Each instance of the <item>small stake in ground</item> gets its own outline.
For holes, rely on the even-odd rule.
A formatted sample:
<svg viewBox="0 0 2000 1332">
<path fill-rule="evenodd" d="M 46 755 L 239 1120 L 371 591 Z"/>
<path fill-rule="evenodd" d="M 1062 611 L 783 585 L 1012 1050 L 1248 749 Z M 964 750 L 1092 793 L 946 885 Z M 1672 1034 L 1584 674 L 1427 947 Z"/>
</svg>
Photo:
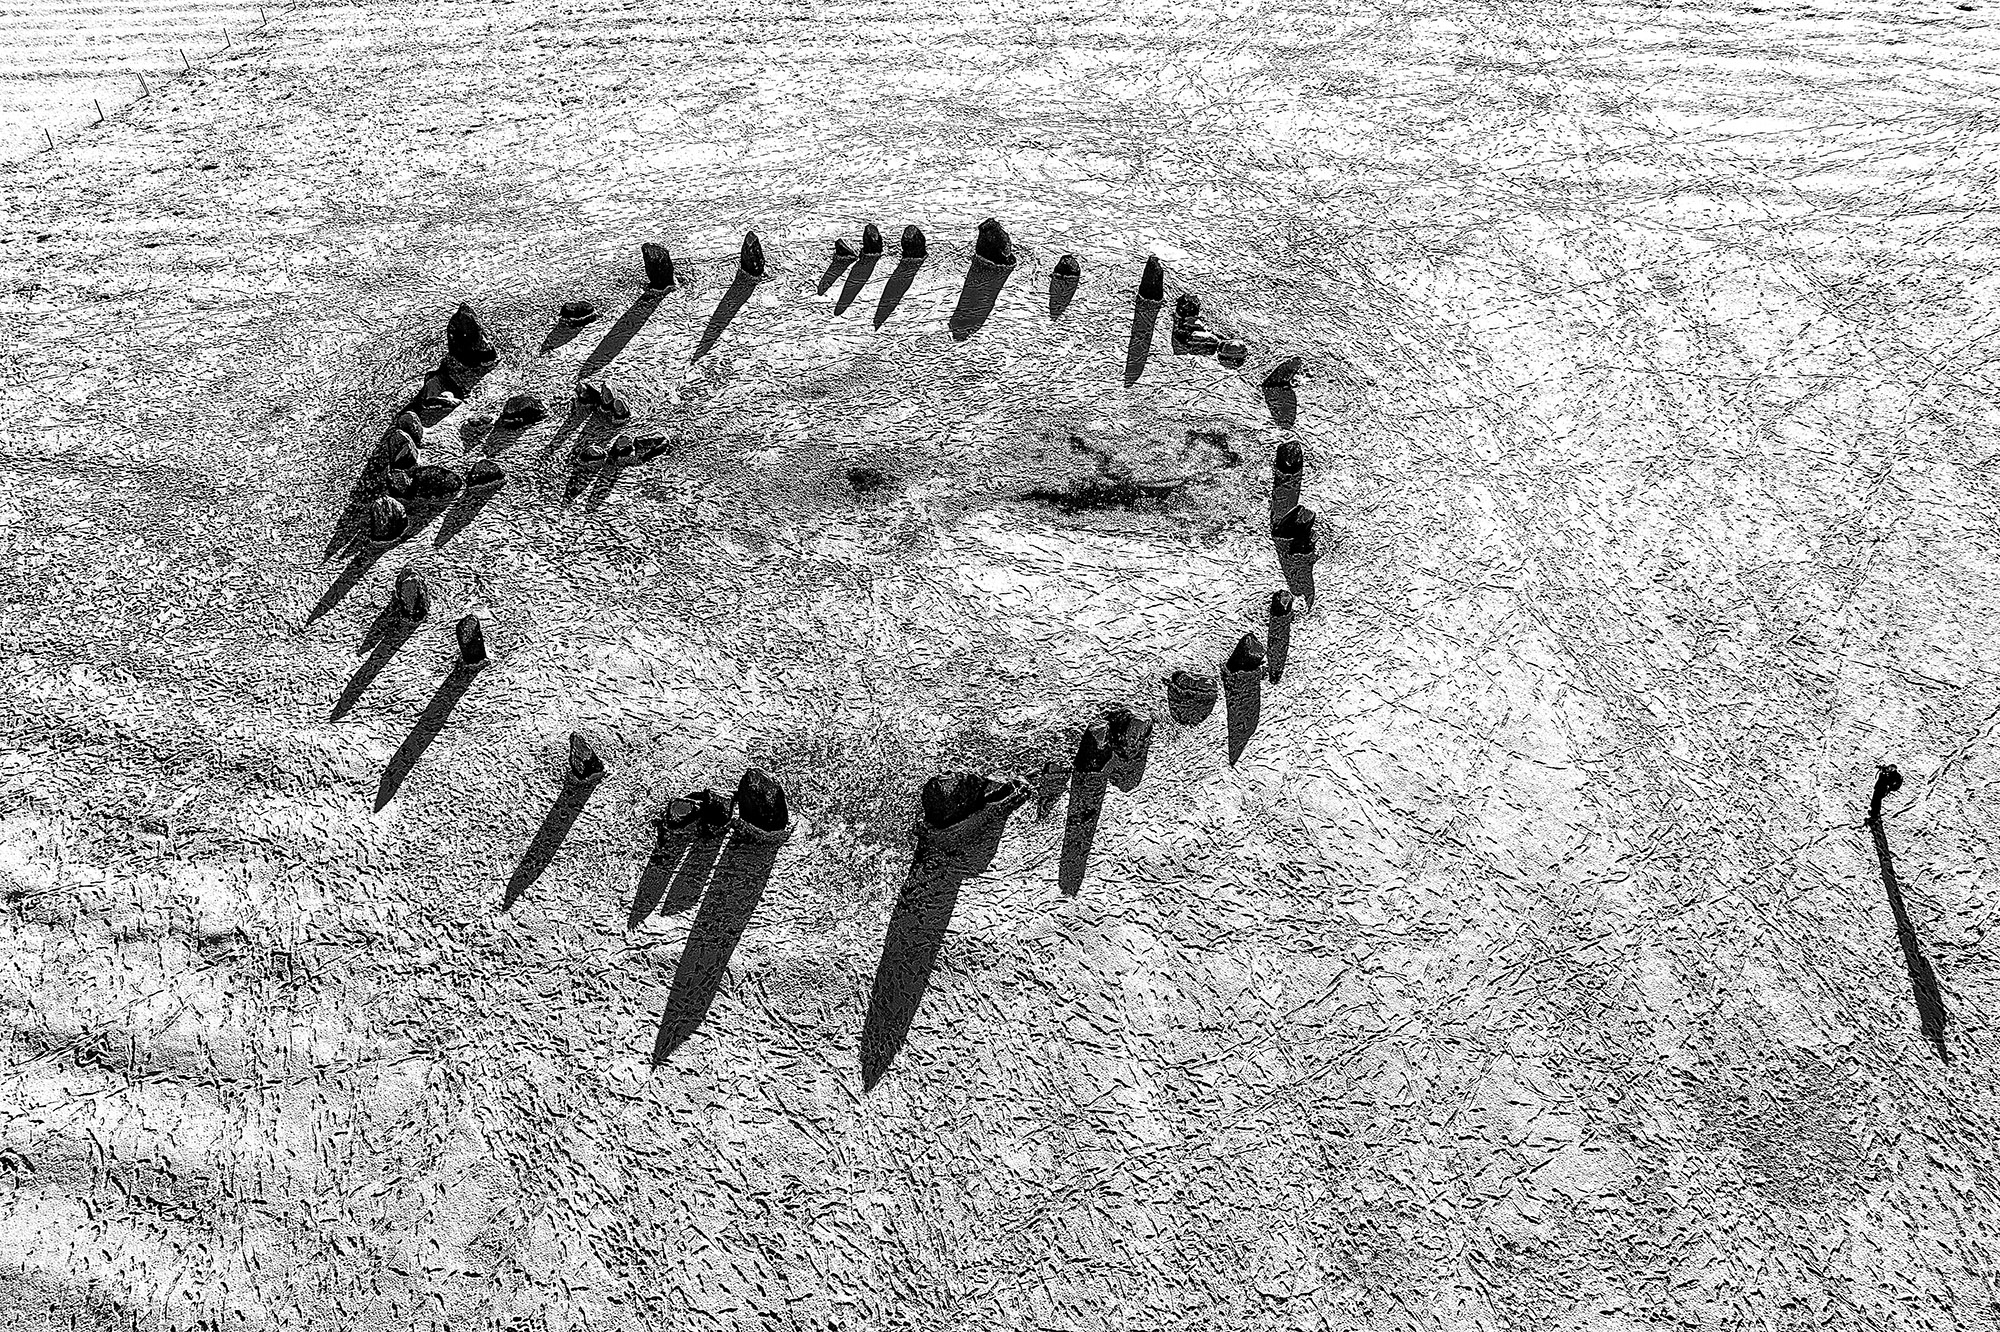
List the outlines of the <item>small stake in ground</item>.
<svg viewBox="0 0 2000 1332">
<path fill-rule="evenodd" d="M 184 66 L 184 70 L 191 72 L 191 65 L 183 49 L 178 51 L 182 55 Z"/>
<path fill-rule="evenodd" d="M 104 114 L 102 111 L 101 104 L 98 100 L 94 98 L 93 103 L 97 111 L 98 123 L 104 122 Z"/>
<path fill-rule="evenodd" d="M 139 72 L 137 76 L 142 88 L 142 97 L 150 96 L 150 90 L 146 83 L 142 72 Z"/>
<path fill-rule="evenodd" d="M 49 147 L 52 151 L 55 146 L 52 135 L 45 126 L 44 133 L 48 141 Z"/>
</svg>

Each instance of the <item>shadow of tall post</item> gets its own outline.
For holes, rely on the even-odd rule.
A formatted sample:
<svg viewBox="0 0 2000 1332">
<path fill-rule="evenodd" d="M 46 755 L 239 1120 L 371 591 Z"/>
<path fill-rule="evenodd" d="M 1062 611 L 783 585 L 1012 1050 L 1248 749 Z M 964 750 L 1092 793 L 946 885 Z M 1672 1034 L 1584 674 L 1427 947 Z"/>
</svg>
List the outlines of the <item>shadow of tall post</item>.
<svg viewBox="0 0 2000 1332">
<path fill-rule="evenodd" d="M 1920 948 L 1916 933 L 1907 913 L 1887 841 L 1882 806 L 1885 796 L 1901 788 L 1902 778 L 1897 769 L 1887 766 L 1880 768 L 1870 800 L 1868 822 L 1909 979 L 1913 989 L 1921 1031 L 1943 1061 L 1950 1062 L 1944 1034 L 1948 1019 L 1935 973 Z"/>
<path fill-rule="evenodd" d="M 398 650 L 414 634 L 419 622 L 400 615 L 392 605 L 382 612 L 364 640 L 371 644 L 369 653 L 357 666 L 330 713 L 329 720 L 338 721 L 349 712 Z"/>
<path fill-rule="evenodd" d="M 503 897 L 502 910 L 508 909 L 537 881 L 559 850 L 599 783 L 567 777 L 563 786 L 507 884 Z"/>
<path fill-rule="evenodd" d="M 760 901 L 785 837 L 739 823 L 719 848 L 708 886 L 683 948 L 657 1034 L 652 1062 L 662 1064 L 700 1027 L 720 990 L 734 951 Z"/>
<path fill-rule="evenodd" d="M 924 263 L 923 257 L 904 257 L 899 259 L 885 283 L 873 317 L 873 326 L 881 328 L 894 313 L 913 284 L 917 273 Z"/>
<path fill-rule="evenodd" d="M 690 360 L 698 360 L 716 347 L 731 322 L 758 287 L 760 280 L 739 271 L 729 287 L 725 289 L 701 334 Z"/>
<path fill-rule="evenodd" d="M 1135 297 L 1131 327 L 1124 367 L 1124 383 L 1128 386 L 1136 384 L 1142 375 L 1153 346 L 1160 309 L 1158 303 Z"/>
<path fill-rule="evenodd" d="M 853 305 L 865 288 L 879 261 L 877 257 L 871 255 L 859 258 L 848 267 L 841 291 L 834 304 L 833 311 L 836 315 L 842 314 Z"/>
<path fill-rule="evenodd" d="M 637 335 L 659 307 L 664 293 L 642 292 L 612 325 L 584 360 L 576 374 L 579 380 L 592 378 L 602 373 Z"/>
<path fill-rule="evenodd" d="M 954 341 L 965 342 L 981 328 L 991 315 L 1014 267 L 998 265 L 976 258 L 970 262 L 955 308 L 948 319 L 948 329 Z"/>
<path fill-rule="evenodd" d="M 379 783 L 374 808 L 379 812 L 393 799 L 411 771 L 446 724 L 452 712 L 484 666 L 458 663 L 444 679 L 390 760 Z"/>
<path fill-rule="evenodd" d="M 1223 670 L 1221 690 L 1225 707 L 1228 761 L 1232 766 L 1239 760 L 1257 729 L 1261 716 L 1262 688 L 1266 671 L 1265 662 L 1259 661 L 1254 669 Z"/>
</svg>

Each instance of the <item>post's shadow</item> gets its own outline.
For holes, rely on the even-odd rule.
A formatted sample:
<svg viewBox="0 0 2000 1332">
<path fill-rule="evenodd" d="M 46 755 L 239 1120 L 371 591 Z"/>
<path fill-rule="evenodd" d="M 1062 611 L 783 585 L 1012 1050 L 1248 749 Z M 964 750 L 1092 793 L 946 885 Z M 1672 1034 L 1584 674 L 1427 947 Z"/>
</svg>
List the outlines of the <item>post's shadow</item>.
<svg viewBox="0 0 2000 1332">
<path fill-rule="evenodd" d="M 389 762 L 379 783 L 374 808 L 378 813 L 393 799 L 411 771 L 443 728 L 453 711 L 483 667 L 458 663 L 444 679 Z"/>
<path fill-rule="evenodd" d="M 348 563 L 322 595 L 307 617 L 307 623 L 311 624 L 334 608 L 362 579 L 389 548 L 385 545 L 364 545 L 351 555 Z"/>
<path fill-rule="evenodd" d="M 1070 796 L 1058 869 L 1058 887 L 1064 896 L 1073 897 L 1079 892 L 1085 877 L 1110 783 L 1106 773 L 1074 772 L 1071 781 Z"/>
<path fill-rule="evenodd" d="M 1045 819 L 1069 788 L 1071 776 L 1071 765 L 1059 759 L 1051 759 L 1046 762 L 1037 785 L 1036 800 L 1037 819 Z"/>
<path fill-rule="evenodd" d="M 817 294 L 824 297 L 839 278 L 855 261 L 855 256 L 836 255 L 831 260 L 817 282 Z"/>
<path fill-rule="evenodd" d="M 1225 672 L 1222 693 L 1225 705 L 1228 761 L 1232 766 L 1238 761 L 1257 729 L 1261 715 L 1261 700 L 1264 669 L 1261 665 L 1257 670 Z"/>
<path fill-rule="evenodd" d="M 668 1059 L 702 1023 L 721 987 L 729 960 L 762 897 L 780 846 L 776 843 L 748 837 L 739 828 L 721 846 L 702 901 L 681 954 L 656 1039 L 653 1060 L 656 1065 Z"/>
<path fill-rule="evenodd" d="M 433 546 L 441 548 L 452 538 L 472 523 L 483 509 L 499 491 L 505 488 L 504 479 L 500 484 L 478 488 L 467 487 L 461 490 L 439 527 Z"/>
<path fill-rule="evenodd" d="M 1050 278 L 1048 307 L 1051 319 L 1060 318 L 1073 300 L 1079 287 L 1079 279 L 1056 276 Z"/>
<path fill-rule="evenodd" d="M 1316 567 L 1318 556 L 1317 551 L 1304 554 L 1287 553 L 1288 542 L 1279 541 L 1278 563 L 1287 588 L 1295 599 L 1311 607 L 1316 599 Z"/>
<path fill-rule="evenodd" d="M 724 292 L 706 324 L 690 360 L 698 360 L 715 347 L 735 316 L 747 302 L 761 281 L 739 271 L 735 278 Z"/>
<path fill-rule="evenodd" d="M 628 929 L 635 929 L 656 911 L 663 915 L 677 914 L 697 903 L 723 841 L 720 837 L 698 842 L 692 830 L 673 829 L 660 822 L 656 827 L 656 843 L 637 883 L 627 925 Z M 683 873 L 683 868 L 700 859 L 694 854 L 698 848 L 708 851 L 707 864 L 694 867 L 692 873 Z"/>
<path fill-rule="evenodd" d="M 551 862 L 600 783 L 566 778 L 562 788 L 508 882 L 503 897 L 502 910 L 509 909 L 538 879 Z"/>
<path fill-rule="evenodd" d="M 881 328 L 893 314 L 907 294 L 924 262 L 922 257 L 905 257 L 899 259 L 886 281 L 873 317 L 874 328 Z"/>
<path fill-rule="evenodd" d="M 588 324 L 574 324 L 558 319 L 553 324 L 540 346 L 538 354 L 545 356 L 567 344 L 577 338 Z"/>
<path fill-rule="evenodd" d="M 1268 411 L 1275 425 L 1287 429 L 1294 428 L 1297 418 L 1298 397 L 1294 388 L 1266 385 L 1261 388 Z"/>
<path fill-rule="evenodd" d="M 393 604 L 383 609 L 364 638 L 363 644 L 370 649 L 367 656 L 358 664 L 330 713 L 329 720 L 338 721 L 348 713 L 400 648 L 414 633 L 420 622 L 402 616 Z"/>
<path fill-rule="evenodd" d="M 1135 296 L 1131 329 L 1125 361 L 1124 382 L 1127 386 L 1136 384 L 1143 373 L 1153 345 L 1160 307 L 1157 303 L 1144 300 Z"/>
<path fill-rule="evenodd" d="M 1266 672 L 1268 679 L 1274 684 L 1279 681 L 1288 659 L 1294 612 L 1286 611 L 1281 613 L 1273 609 L 1267 615 L 1266 649 L 1267 653 Z"/>
<path fill-rule="evenodd" d="M 595 348 L 590 352 L 577 372 L 577 379 L 592 378 L 602 373 L 643 328 L 661 303 L 663 293 L 643 292 L 605 333 Z"/>
<path fill-rule="evenodd" d="M 877 256 L 870 255 L 859 258 L 848 268 L 841 292 L 834 305 L 834 314 L 841 314 L 851 307 L 864 289 L 879 261 Z"/>
<path fill-rule="evenodd" d="M 1951 1061 L 1945 1041 L 1945 1030 L 1949 1017 L 1942 1000 L 1939 984 L 1929 960 L 1923 955 L 1913 925 L 1908 917 L 1886 836 L 1882 805 L 1885 796 L 1900 788 L 1903 779 L 1894 767 L 1883 767 L 1879 772 L 1870 801 L 1868 822 L 1918 1012 L 1920 1028 L 1943 1062 Z"/>
<path fill-rule="evenodd" d="M 964 342 L 980 329 L 991 315 L 1015 266 L 1000 266 L 976 258 L 970 262 L 955 308 L 948 320 L 948 328 L 954 341 Z"/>
</svg>

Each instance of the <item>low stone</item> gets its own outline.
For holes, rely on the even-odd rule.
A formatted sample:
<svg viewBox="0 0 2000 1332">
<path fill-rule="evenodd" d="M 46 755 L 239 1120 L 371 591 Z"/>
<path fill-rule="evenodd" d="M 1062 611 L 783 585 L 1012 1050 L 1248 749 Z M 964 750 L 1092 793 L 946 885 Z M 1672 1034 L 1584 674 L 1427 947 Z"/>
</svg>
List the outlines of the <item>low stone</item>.
<svg viewBox="0 0 2000 1332">
<path fill-rule="evenodd" d="M 1080 261 L 1075 255 L 1066 253 L 1059 258 L 1052 271 L 1052 278 L 1064 281 L 1075 281 L 1080 279 L 1081 269 Z"/>
<path fill-rule="evenodd" d="M 853 245 L 844 238 L 838 238 L 833 245 L 833 256 L 837 259 L 851 259 L 857 257 L 857 251 Z"/>
<path fill-rule="evenodd" d="M 727 828 L 731 814 L 731 799 L 710 788 L 702 788 L 669 802 L 662 819 L 668 826 L 676 829 L 691 828 L 706 836 L 718 835 Z"/>
<path fill-rule="evenodd" d="M 498 353 L 489 340 L 475 312 L 469 304 L 461 303 L 447 323 L 447 353 L 454 360 L 467 367 L 480 367 L 493 364 L 498 358 Z"/>
<path fill-rule="evenodd" d="M 1017 261 L 1009 232 L 997 219 L 989 217 L 980 223 L 974 251 L 974 258 L 996 266 L 1011 267 Z"/>
<path fill-rule="evenodd" d="M 1303 472 L 1304 466 L 1303 447 L 1295 440 L 1280 441 L 1276 449 L 1274 464 L 1274 472 L 1279 475 L 1288 476 L 1295 476 Z"/>
<path fill-rule="evenodd" d="M 587 465 L 601 463 L 608 457 L 608 443 L 600 438 L 591 437 L 581 441 L 575 451 L 574 457 L 579 464 Z"/>
<path fill-rule="evenodd" d="M 456 625 L 455 634 L 461 664 L 468 666 L 484 665 L 488 659 L 484 619 L 478 612 L 474 611 L 465 615 Z"/>
<path fill-rule="evenodd" d="M 1202 309 L 1200 299 L 1191 293 L 1183 293 L 1176 300 L 1175 319 L 1178 324 L 1192 325 L 1199 317 Z"/>
<path fill-rule="evenodd" d="M 578 381 L 575 387 L 575 399 L 589 407 L 594 407 L 598 404 L 600 386 L 597 381 L 585 379 Z"/>
<path fill-rule="evenodd" d="M 622 460 L 631 457 L 635 450 L 635 444 L 633 438 L 629 435 L 622 432 L 613 437 L 608 448 L 608 456 L 615 460 Z"/>
<path fill-rule="evenodd" d="M 1296 387 L 1303 375 L 1303 362 L 1301 357 L 1293 356 L 1282 361 L 1269 372 L 1264 381 L 1264 387 L 1281 389 Z"/>
<path fill-rule="evenodd" d="M 878 226 L 871 221 L 864 226 L 859 252 L 863 255 L 881 255 L 885 248 L 883 236 Z"/>
<path fill-rule="evenodd" d="M 509 396 L 497 419 L 497 425 L 504 429 L 522 429 L 544 420 L 548 413 L 543 401 L 536 394 L 524 392 Z"/>
<path fill-rule="evenodd" d="M 384 483 L 387 494 L 400 499 L 409 496 L 412 484 L 413 469 L 405 468 L 396 468 L 388 471 Z"/>
<path fill-rule="evenodd" d="M 407 513 L 402 503 L 392 496 L 385 495 L 374 500 L 369 507 L 368 517 L 370 538 L 381 543 L 402 539 L 407 530 Z"/>
<path fill-rule="evenodd" d="M 607 422 L 615 426 L 621 425 L 630 420 L 633 413 L 629 403 L 622 393 L 607 382 L 598 385 L 596 397 L 597 409 Z"/>
<path fill-rule="evenodd" d="M 766 832 L 782 832 L 790 822 L 787 800 L 784 790 L 777 780 L 760 769 L 751 768 L 742 775 L 736 793 L 736 813 L 747 823 Z"/>
<path fill-rule="evenodd" d="M 924 259 L 927 255 L 927 242 L 924 232 L 913 223 L 905 227 L 901 235 L 899 248 L 901 257 L 907 259 Z"/>
<path fill-rule="evenodd" d="M 1256 672 L 1261 674 L 1265 670 L 1266 655 L 1263 643 L 1254 632 L 1242 635 L 1225 665 L 1225 670 L 1232 673 Z"/>
<path fill-rule="evenodd" d="M 420 407 L 428 409 L 446 409 L 457 406 L 461 400 L 459 395 L 439 372 L 433 371 L 426 378 L 419 392 L 417 402 Z"/>
<path fill-rule="evenodd" d="M 919 793 L 924 822 L 936 829 L 946 828 L 979 814 L 989 807 L 1006 803 L 1019 793 L 1011 782 L 999 781 L 968 772 L 954 772 L 931 777 Z"/>
<path fill-rule="evenodd" d="M 465 476 L 465 486 L 469 489 L 480 490 L 489 489 L 503 483 L 505 475 L 503 470 L 493 459 L 480 459 L 472 464 Z"/>
<path fill-rule="evenodd" d="M 642 256 L 648 288 L 655 290 L 672 289 L 677 281 L 674 262 L 666 247 L 657 243 L 649 242 L 642 244 Z"/>
<path fill-rule="evenodd" d="M 1139 299 L 1156 303 L 1164 301 L 1165 292 L 1164 277 L 1164 268 L 1157 256 L 1149 256 L 1143 269 L 1137 292 Z"/>
<path fill-rule="evenodd" d="M 1295 604 L 1294 594 L 1287 590 L 1280 590 L 1272 593 L 1269 603 L 1269 616 L 1274 619 L 1282 619 L 1290 616 L 1293 612 Z"/>
<path fill-rule="evenodd" d="M 636 436 L 633 440 L 634 456 L 637 461 L 648 461 L 669 451 L 669 445 L 666 435 L 658 433 L 648 433 Z"/>
<path fill-rule="evenodd" d="M 459 431 L 461 438 L 469 442 L 477 442 L 485 439 L 497 423 L 497 417 L 491 412 L 479 412 L 467 416 L 460 424 Z"/>
<path fill-rule="evenodd" d="M 1172 693 L 1186 700 L 1213 700 L 1219 695 L 1219 685 L 1214 676 L 1208 674 L 1198 675 L 1185 670 L 1177 670 L 1169 677 L 1168 688 Z"/>
<path fill-rule="evenodd" d="M 1208 355 L 1216 353 L 1221 345 L 1221 339 L 1212 332 L 1204 328 L 1195 328 L 1189 332 L 1184 340 L 1187 350 L 1193 355 Z"/>
<path fill-rule="evenodd" d="M 425 432 L 425 428 L 419 416 L 413 411 L 405 410 L 398 413 L 392 423 L 392 429 L 400 431 L 407 435 L 417 444 L 421 445 Z"/>
<path fill-rule="evenodd" d="M 1238 339 L 1223 339 L 1216 352 L 1218 361 L 1231 368 L 1238 368 L 1247 361 L 1249 349 L 1245 341 Z"/>
<path fill-rule="evenodd" d="M 418 462 L 418 454 L 414 441 L 407 435 L 399 431 L 391 436 L 385 467 L 387 471 L 409 470 L 415 468 Z"/>
<path fill-rule="evenodd" d="M 564 302 L 559 308 L 558 317 L 562 323 L 572 326 L 580 326 L 591 322 L 597 314 L 594 304 L 586 300 Z"/>
<path fill-rule="evenodd" d="M 453 469 L 442 465 L 431 464 L 417 467 L 412 474 L 411 493 L 424 499 L 441 499 L 457 493 L 463 487 L 463 478 Z"/>
<path fill-rule="evenodd" d="M 1309 554 L 1316 550 L 1316 512 L 1304 506 L 1295 506 L 1273 524 L 1273 536 L 1279 543 L 1280 553 Z"/>
<path fill-rule="evenodd" d="M 405 569 L 399 573 L 394 587 L 393 603 L 397 613 L 408 619 L 421 619 L 427 614 L 429 606 L 428 590 L 421 575 L 413 569 Z"/>
<path fill-rule="evenodd" d="M 568 774 L 570 781 L 579 784 L 593 784 L 604 776 L 606 769 L 603 761 L 594 748 L 580 733 L 572 733 L 569 739 Z"/>
<path fill-rule="evenodd" d="M 1128 762 L 1135 762 L 1147 753 L 1155 724 L 1152 718 L 1137 715 L 1124 708 L 1113 709 L 1107 718 L 1113 750 L 1118 759 Z"/>
<path fill-rule="evenodd" d="M 744 235 L 739 254 L 739 269 L 745 275 L 754 279 L 761 279 L 767 275 L 767 265 L 761 241 L 753 230 Z"/>
</svg>

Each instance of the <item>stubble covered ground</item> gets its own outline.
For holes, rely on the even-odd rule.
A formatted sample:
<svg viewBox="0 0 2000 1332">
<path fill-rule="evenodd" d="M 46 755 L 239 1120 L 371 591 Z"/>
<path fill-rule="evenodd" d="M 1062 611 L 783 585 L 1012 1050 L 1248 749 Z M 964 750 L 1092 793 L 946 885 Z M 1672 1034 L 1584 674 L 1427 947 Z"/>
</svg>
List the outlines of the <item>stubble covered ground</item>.
<svg viewBox="0 0 2000 1332">
<path fill-rule="evenodd" d="M 283 30 L 0 178 L 5 948 L 0 1305 L 20 1327 L 1283 1327 L 1287 1328 L 1994 1327 L 1996 1320 L 1993 863 L 1996 585 L 1991 28 L 1960 6 L 748 7 L 512 3 L 303 5 Z M 370 564 L 328 547 L 361 460 L 462 297 L 489 315 L 504 356 L 494 388 L 537 387 L 559 410 L 503 453 L 509 485 Z M 1066 893 L 1062 796 L 1017 813 L 990 872 L 903 910 L 917 784 L 944 765 L 1036 774 L 1106 702 L 1162 714 L 1145 781 L 1109 797 L 1080 890 Z M 1278 437 L 1255 373 L 1294 351 L 1311 367 L 1294 426 L 1327 550 L 1256 733 L 1231 767 L 1221 714 L 1187 727 L 1165 717 L 1164 673 L 1216 664 L 1282 581 L 1263 524 Z M 650 820 L 667 798 L 759 762 L 785 779 L 800 821 L 757 898 L 658 859 Z M 611 370 L 679 447 L 610 481 L 568 470 L 562 387 L 624 325 Z M 1256 351 L 1242 374 L 1170 353 L 1164 327 L 1130 387 L 1130 286 L 1150 250 Z M 1863 815 L 1878 762 L 1904 772 L 1886 819 L 1915 940 L 1942 983 L 1945 1061 L 1926 1038 Z M 888 270 L 819 290 L 828 245 L 870 219 L 935 238 L 930 273 L 878 328 Z M 496 654 L 398 784 L 384 781 L 449 677 L 449 622 L 476 600 L 494 608 Z M 1026 257 L 983 326 L 953 323 L 971 230 L 990 213 L 1011 225 Z M 1058 503 L 1075 460 L 1185 474 L 1171 503 Z M 779 271 L 696 361 L 742 231 L 756 227 Z M 697 282 L 631 328 L 645 239 L 691 259 Z M 384 654 L 378 613 L 406 563 L 434 585 L 433 619 Z M 690 961 L 742 926 L 698 1025 L 665 1013 Z M 578 809 L 560 798 L 568 734 L 593 736 L 611 773 Z M 910 1030 L 871 1088 L 861 1038 L 886 987 Z M 1086 262 L 1076 307 L 1051 320 L 1045 272 L 1065 249 Z M 584 294 L 606 315 L 543 354 L 554 303 Z M 431 435 L 444 462 L 481 455 L 448 426 Z M 837 484 L 863 464 L 889 480 L 865 496 Z"/>
</svg>

